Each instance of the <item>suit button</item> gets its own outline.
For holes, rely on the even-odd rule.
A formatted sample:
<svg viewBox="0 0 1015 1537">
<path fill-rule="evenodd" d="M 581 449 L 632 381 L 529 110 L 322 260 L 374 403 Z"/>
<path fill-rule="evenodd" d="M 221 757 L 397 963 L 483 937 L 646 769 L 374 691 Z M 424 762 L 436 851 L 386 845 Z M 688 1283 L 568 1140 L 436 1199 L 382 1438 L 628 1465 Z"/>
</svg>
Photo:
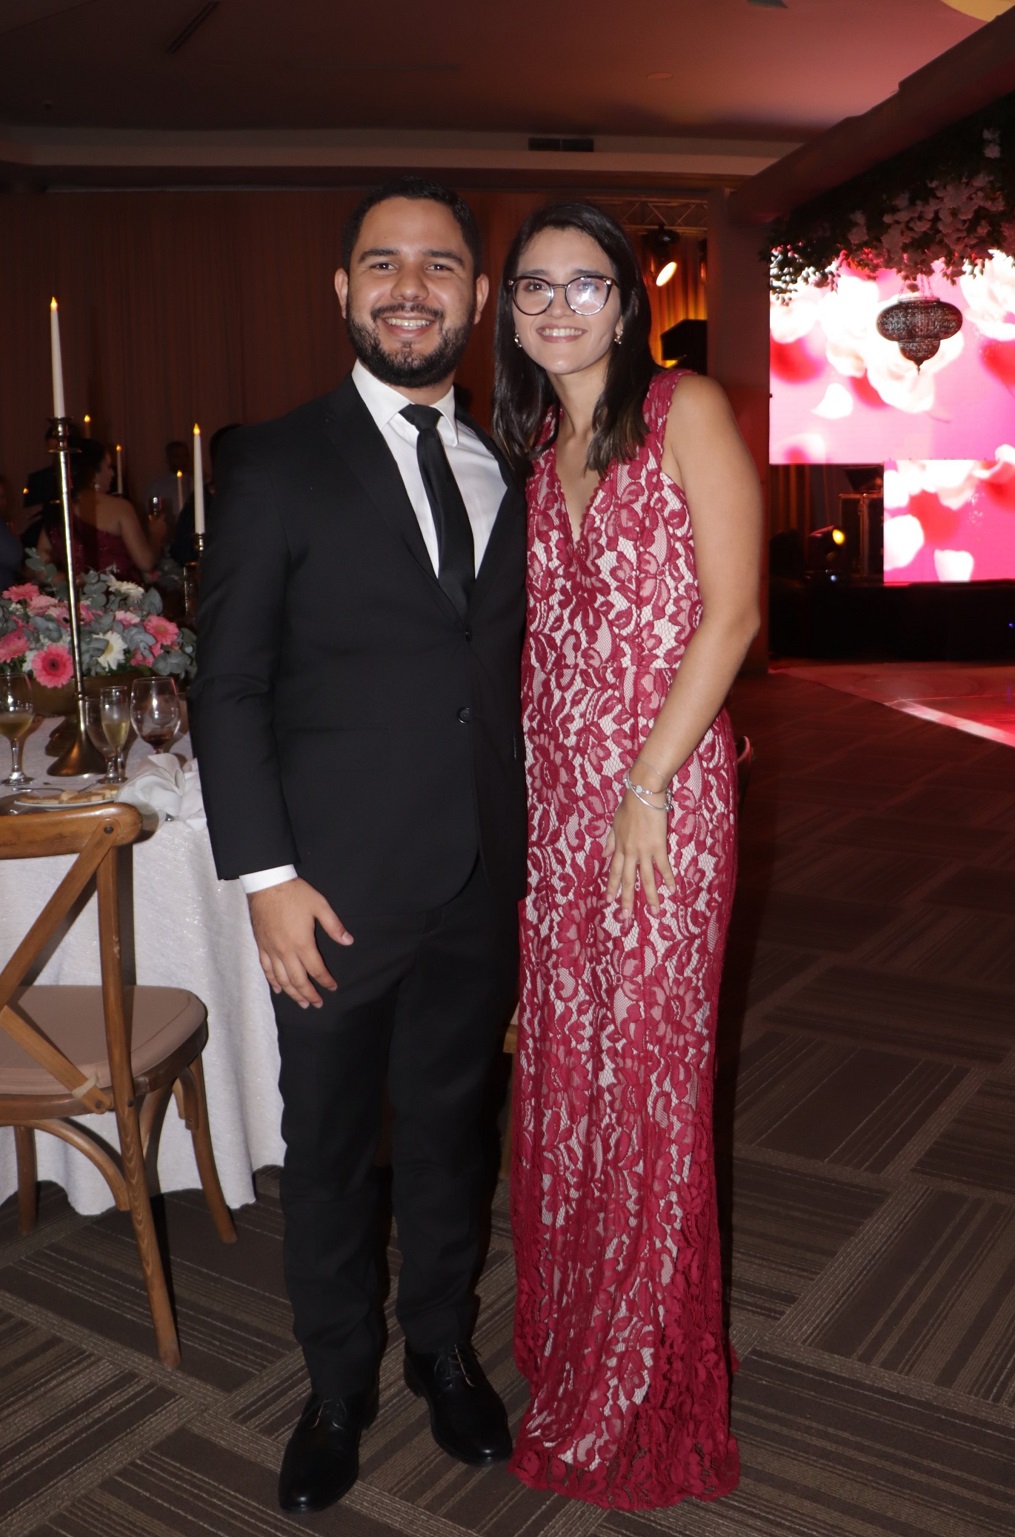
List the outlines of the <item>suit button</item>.
<svg viewBox="0 0 1015 1537">
<path fill-rule="evenodd" d="M 466 706 L 459 709 L 457 713 L 458 721 L 464 724 L 469 724 L 471 719 L 470 707 Z"/>
<path fill-rule="evenodd" d="M 466 628 L 464 632 L 464 637 L 467 642 L 471 642 L 473 633 L 471 628 Z"/>
</svg>

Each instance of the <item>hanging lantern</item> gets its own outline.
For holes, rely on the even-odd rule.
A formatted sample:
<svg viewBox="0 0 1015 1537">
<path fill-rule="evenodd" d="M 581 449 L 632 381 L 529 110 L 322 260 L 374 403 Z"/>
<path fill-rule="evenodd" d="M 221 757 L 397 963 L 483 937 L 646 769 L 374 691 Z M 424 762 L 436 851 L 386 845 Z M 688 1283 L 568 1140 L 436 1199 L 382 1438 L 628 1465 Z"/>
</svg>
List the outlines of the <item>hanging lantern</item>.
<svg viewBox="0 0 1015 1537">
<path fill-rule="evenodd" d="M 962 313 L 957 307 L 938 298 L 918 298 L 897 301 L 882 311 L 877 318 L 877 329 L 880 335 L 897 343 L 903 356 L 916 364 L 917 369 L 938 352 L 941 341 L 958 333 L 963 323 Z"/>
</svg>

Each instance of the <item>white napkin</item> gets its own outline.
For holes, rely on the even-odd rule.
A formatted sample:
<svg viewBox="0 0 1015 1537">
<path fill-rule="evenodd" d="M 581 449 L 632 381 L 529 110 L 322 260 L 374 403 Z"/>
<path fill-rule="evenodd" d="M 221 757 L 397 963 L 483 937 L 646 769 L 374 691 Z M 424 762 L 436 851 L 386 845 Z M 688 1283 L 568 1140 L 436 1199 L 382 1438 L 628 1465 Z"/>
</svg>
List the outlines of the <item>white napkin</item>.
<svg viewBox="0 0 1015 1537">
<path fill-rule="evenodd" d="M 180 820 L 197 829 L 207 827 L 197 762 L 193 758 L 181 764 L 177 756 L 170 753 L 150 754 L 119 792 L 118 799 L 133 805 L 143 812 L 157 815 L 160 821 Z"/>
</svg>

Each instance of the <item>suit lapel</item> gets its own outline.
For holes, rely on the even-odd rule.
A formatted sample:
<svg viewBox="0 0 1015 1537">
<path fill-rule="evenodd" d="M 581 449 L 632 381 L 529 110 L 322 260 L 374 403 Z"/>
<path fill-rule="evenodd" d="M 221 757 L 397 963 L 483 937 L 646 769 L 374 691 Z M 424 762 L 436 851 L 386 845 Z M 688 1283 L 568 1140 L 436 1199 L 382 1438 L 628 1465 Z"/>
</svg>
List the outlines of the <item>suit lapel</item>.
<svg viewBox="0 0 1015 1537">
<path fill-rule="evenodd" d="M 455 414 L 480 440 L 497 461 L 506 486 L 477 575 L 472 597 L 472 605 L 479 604 L 498 571 L 519 517 L 524 517 L 525 505 L 524 496 L 506 459 L 496 442 L 466 413 L 459 411 Z"/>
<path fill-rule="evenodd" d="M 450 614 L 459 619 L 457 608 L 441 588 L 400 473 L 382 435 L 361 398 L 350 376 L 325 401 L 325 422 L 329 440 L 378 513 L 409 551 L 437 598 Z M 471 417 L 459 411 L 458 415 L 496 458 L 505 482 L 505 489 L 473 589 L 472 605 L 480 601 L 496 575 L 519 517 L 524 517 L 524 497 L 500 448 Z"/>
<path fill-rule="evenodd" d="M 330 440 L 378 513 L 405 545 L 439 596 L 453 608 L 441 590 L 399 470 L 378 428 L 349 376 L 328 398 L 325 413 L 326 426 Z"/>
</svg>

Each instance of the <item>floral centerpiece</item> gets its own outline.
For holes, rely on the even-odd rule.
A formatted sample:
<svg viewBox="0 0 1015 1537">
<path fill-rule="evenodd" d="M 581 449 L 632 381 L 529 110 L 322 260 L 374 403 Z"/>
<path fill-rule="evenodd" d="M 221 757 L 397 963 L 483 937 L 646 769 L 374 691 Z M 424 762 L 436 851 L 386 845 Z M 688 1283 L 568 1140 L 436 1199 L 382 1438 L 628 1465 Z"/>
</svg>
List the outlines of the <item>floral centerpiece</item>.
<svg viewBox="0 0 1015 1537">
<path fill-rule="evenodd" d="M 190 677 L 195 666 L 195 636 L 163 615 L 161 596 L 155 588 L 145 588 L 104 573 L 89 571 L 85 576 L 79 594 L 79 627 L 83 676 L 100 677 L 135 668 L 163 676 Z M 67 589 L 54 567 L 28 562 L 40 580 L 21 582 L 0 593 L 0 665 L 26 674 L 45 689 L 57 690 L 73 682 Z"/>
<path fill-rule="evenodd" d="M 774 298 L 785 303 L 804 284 L 835 288 L 840 270 L 872 276 L 885 269 L 898 271 L 905 289 L 915 293 L 936 273 L 953 283 L 966 275 L 980 273 L 993 252 L 1015 252 L 1015 95 L 1011 95 L 796 209 L 773 227 L 771 239 L 771 280 Z"/>
</svg>

